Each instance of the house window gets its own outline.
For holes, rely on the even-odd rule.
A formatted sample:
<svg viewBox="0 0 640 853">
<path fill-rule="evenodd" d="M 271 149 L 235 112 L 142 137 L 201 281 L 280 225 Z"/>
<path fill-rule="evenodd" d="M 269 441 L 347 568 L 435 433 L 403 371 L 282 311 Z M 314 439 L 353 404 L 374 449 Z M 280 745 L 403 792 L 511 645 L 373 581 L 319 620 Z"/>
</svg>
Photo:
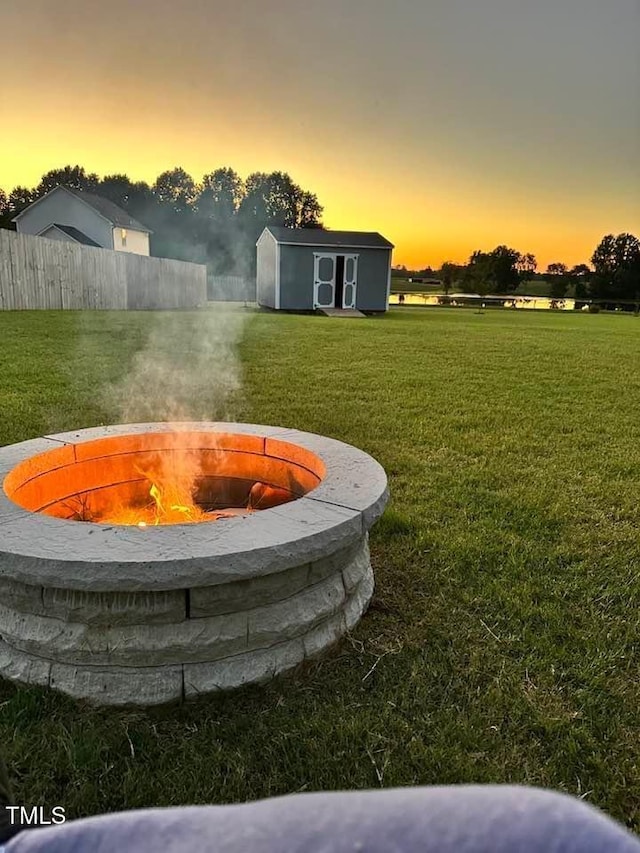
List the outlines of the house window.
<svg viewBox="0 0 640 853">
<path fill-rule="evenodd" d="M 126 246 L 127 244 L 127 230 L 123 228 L 121 230 L 121 238 L 122 246 Z"/>
</svg>

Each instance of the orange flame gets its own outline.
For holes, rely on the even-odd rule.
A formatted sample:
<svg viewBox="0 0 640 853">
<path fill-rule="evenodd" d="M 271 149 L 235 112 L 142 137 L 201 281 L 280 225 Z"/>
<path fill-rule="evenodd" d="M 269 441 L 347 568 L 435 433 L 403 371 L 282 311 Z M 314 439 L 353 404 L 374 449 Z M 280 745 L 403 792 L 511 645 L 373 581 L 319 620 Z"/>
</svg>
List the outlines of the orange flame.
<svg viewBox="0 0 640 853">
<path fill-rule="evenodd" d="M 195 504 L 190 490 L 178 481 L 173 483 L 152 483 L 149 493 L 154 502 L 151 509 L 155 517 L 153 523 L 155 525 L 210 521 L 216 514 L 207 513 Z"/>
<path fill-rule="evenodd" d="M 152 473 L 138 469 L 140 474 L 151 484 L 147 494 L 152 499 L 143 505 L 139 499 L 128 505 L 113 506 L 107 511 L 100 514 L 99 522 L 123 525 L 133 525 L 141 527 L 175 524 L 206 522 L 251 511 L 250 509 L 217 511 L 207 512 L 195 503 L 193 495 L 195 488 L 196 476 L 184 459 L 179 458 L 171 464 L 161 460 Z"/>
<path fill-rule="evenodd" d="M 250 513 L 272 507 L 291 500 L 291 491 L 256 481 L 249 492 L 246 505 L 207 511 L 196 503 L 195 498 L 202 475 L 198 460 L 186 451 L 182 453 L 163 454 L 146 460 L 146 469 L 135 466 L 141 479 L 131 481 L 129 494 L 122 493 L 122 499 L 96 513 L 90 520 L 105 524 L 127 525 L 141 527 L 206 522 Z"/>
</svg>

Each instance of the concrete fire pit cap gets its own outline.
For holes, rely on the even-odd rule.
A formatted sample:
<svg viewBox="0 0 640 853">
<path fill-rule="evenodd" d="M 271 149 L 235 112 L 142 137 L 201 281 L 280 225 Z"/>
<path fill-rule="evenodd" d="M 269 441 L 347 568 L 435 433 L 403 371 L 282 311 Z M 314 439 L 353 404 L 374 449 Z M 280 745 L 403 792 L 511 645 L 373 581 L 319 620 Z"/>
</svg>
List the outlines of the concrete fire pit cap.
<svg viewBox="0 0 640 853">
<path fill-rule="evenodd" d="M 302 498 L 246 516 L 199 524 L 172 525 L 144 528 L 79 522 L 56 518 L 21 508 L 0 488 L 0 577 L 32 585 L 92 591 L 164 590 L 217 584 L 265 575 L 319 559 L 360 539 L 381 515 L 388 500 L 387 478 L 383 468 L 371 456 L 352 446 L 330 438 L 283 427 L 217 422 L 185 422 L 178 424 L 155 423 L 114 425 L 51 435 L 0 448 L 0 485 L 16 466 L 34 456 L 65 446 L 74 446 L 114 436 L 182 431 L 207 432 L 257 436 L 264 440 L 264 454 L 275 457 L 287 445 L 296 445 L 318 456 L 327 471 L 319 484 Z"/>
</svg>

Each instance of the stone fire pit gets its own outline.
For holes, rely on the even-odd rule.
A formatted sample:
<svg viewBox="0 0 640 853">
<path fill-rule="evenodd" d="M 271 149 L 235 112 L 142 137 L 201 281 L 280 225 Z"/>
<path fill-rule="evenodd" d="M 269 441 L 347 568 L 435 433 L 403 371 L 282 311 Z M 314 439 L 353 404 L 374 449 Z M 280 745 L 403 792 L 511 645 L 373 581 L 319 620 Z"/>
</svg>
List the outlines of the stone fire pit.
<svg viewBox="0 0 640 853">
<path fill-rule="evenodd" d="M 368 531 L 381 514 L 388 498 L 386 475 L 380 465 L 363 451 L 331 439 L 285 428 L 229 423 L 119 425 L 47 436 L 0 449 L 0 675 L 21 682 L 49 686 L 75 697 L 105 704 L 153 705 L 266 680 L 327 649 L 358 622 L 371 599 L 374 582 L 368 550 Z M 175 453 L 178 446 L 199 461 L 198 502 L 209 511 L 222 500 L 235 516 L 212 521 L 140 527 L 89 521 L 115 500 L 136 498 L 147 488 L 138 471 L 150 458 Z M 287 503 L 251 513 L 246 511 L 247 494 L 257 480 L 286 494 Z"/>
</svg>

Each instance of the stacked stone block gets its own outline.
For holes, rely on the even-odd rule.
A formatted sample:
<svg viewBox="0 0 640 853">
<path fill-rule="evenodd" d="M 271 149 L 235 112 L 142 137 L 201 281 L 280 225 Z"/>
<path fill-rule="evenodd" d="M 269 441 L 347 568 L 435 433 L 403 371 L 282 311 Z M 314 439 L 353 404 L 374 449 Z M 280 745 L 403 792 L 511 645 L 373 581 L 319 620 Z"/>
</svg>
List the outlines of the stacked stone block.
<svg viewBox="0 0 640 853">
<path fill-rule="evenodd" d="M 178 525 L 174 531 L 141 531 L 139 547 L 131 537 L 115 538 L 98 565 L 94 543 L 86 554 L 84 540 L 71 541 L 68 563 L 49 540 L 82 527 L 99 527 L 26 513 L 0 494 L 0 675 L 21 682 L 48 686 L 77 698 L 110 705 L 154 705 L 184 699 L 270 679 L 325 651 L 356 625 L 370 602 L 374 586 L 368 542 L 368 529 L 382 511 L 387 500 L 386 477 L 378 464 L 360 451 L 330 439 L 274 428 L 229 424 L 197 425 L 198 429 L 254 430 L 295 442 L 317 454 L 327 466 L 327 476 L 318 489 L 293 504 L 247 518 L 229 520 L 220 535 L 206 537 L 205 525 Z M 22 455 L 15 447 L 0 449 L 0 477 L 4 477 Z M 245 550 L 246 535 L 239 538 L 241 549 L 233 551 L 237 532 L 253 524 L 260 540 L 254 549 Z M 332 453 L 343 461 L 352 454 L 358 481 L 354 484 L 341 464 L 332 470 Z M 145 554 L 145 547 L 156 533 L 164 544 Z M 50 441 L 70 441 L 68 436 L 48 437 Z M 122 431 L 136 429 L 129 426 L 108 428 Z M 370 477 L 363 477 L 368 459 Z M 72 435 L 82 442 L 83 432 Z"/>
</svg>

